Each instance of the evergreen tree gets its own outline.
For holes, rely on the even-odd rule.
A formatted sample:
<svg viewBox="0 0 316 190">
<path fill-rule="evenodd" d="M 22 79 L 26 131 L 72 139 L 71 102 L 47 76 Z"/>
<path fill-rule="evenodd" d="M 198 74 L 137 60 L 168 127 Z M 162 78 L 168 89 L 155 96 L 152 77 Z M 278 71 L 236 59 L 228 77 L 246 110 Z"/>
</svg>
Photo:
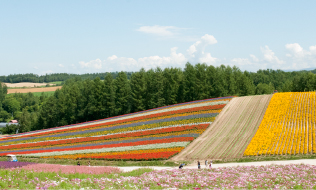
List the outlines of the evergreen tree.
<svg viewBox="0 0 316 190">
<path fill-rule="evenodd" d="M 184 74 L 184 99 L 186 102 L 195 100 L 197 99 L 196 94 L 197 96 L 196 88 L 200 88 L 196 86 L 196 82 L 197 80 L 196 76 L 195 69 L 190 63 L 186 63 L 183 74 Z"/>
<path fill-rule="evenodd" d="M 230 95 L 231 96 L 236 94 L 237 87 L 236 85 L 235 76 L 234 78 L 235 72 L 233 71 L 237 70 L 236 66 L 235 68 L 231 68 L 230 66 L 227 66 L 225 70 L 225 74 L 227 85 L 227 95 Z"/>
<path fill-rule="evenodd" d="M 113 78 L 111 74 L 109 73 L 105 76 L 104 85 L 105 83 L 104 92 L 104 96 L 103 100 L 105 103 L 105 117 L 110 117 L 115 115 L 115 90 Z"/>
<path fill-rule="evenodd" d="M 164 80 L 163 84 L 164 88 L 164 94 L 163 96 L 165 100 L 165 105 L 170 105 L 175 104 L 177 103 L 177 99 L 179 84 L 181 70 L 176 68 L 165 68 L 163 72 Z"/>
<path fill-rule="evenodd" d="M 164 81 L 166 81 L 166 79 L 164 77 L 163 70 L 162 72 L 161 68 L 157 67 L 155 71 L 153 82 L 154 90 L 153 88 L 154 93 L 152 102 L 153 104 L 153 108 L 158 107 L 160 107 L 165 106 L 164 89 Z"/>
<path fill-rule="evenodd" d="M 205 99 L 209 97 L 208 95 L 207 88 L 207 65 L 205 64 L 199 64 L 199 63 L 195 65 L 195 79 L 196 79 L 194 91 L 195 91 L 195 95 L 194 95 L 196 100 L 200 100 Z"/>
<path fill-rule="evenodd" d="M 127 81 L 127 76 L 125 72 L 119 72 L 117 77 L 115 80 L 115 88 L 116 90 L 115 95 L 116 93 L 115 101 L 116 109 L 115 111 L 117 115 L 121 115 L 124 114 L 129 113 L 130 107 L 129 101 L 130 97 L 130 87 L 128 79 Z"/>
<path fill-rule="evenodd" d="M 155 78 L 155 72 L 152 68 L 145 73 L 145 84 L 146 88 L 145 93 L 143 96 L 145 109 L 151 109 L 155 107 L 154 97 L 155 91 L 155 86 L 154 82 Z"/>
<path fill-rule="evenodd" d="M 135 73 L 132 74 L 130 83 L 131 87 L 131 112 L 136 112 L 145 110 L 145 103 L 146 99 L 144 95 L 146 95 L 146 87 L 145 74 L 145 70 L 143 69 L 142 68 L 139 72 Z"/>
</svg>

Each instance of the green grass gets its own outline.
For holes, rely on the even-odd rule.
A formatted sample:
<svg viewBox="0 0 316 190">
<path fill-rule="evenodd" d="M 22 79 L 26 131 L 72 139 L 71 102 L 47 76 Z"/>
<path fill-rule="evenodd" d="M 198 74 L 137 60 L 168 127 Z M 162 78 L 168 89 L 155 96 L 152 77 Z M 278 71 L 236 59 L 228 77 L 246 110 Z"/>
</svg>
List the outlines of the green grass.
<svg viewBox="0 0 316 190">
<path fill-rule="evenodd" d="M 31 93 L 35 95 L 34 96 L 40 97 L 42 94 L 43 93 L 45 95 L 49 96 L 53 95 L 55 91 L 49 91 L 45 92 L 35 92 Z"/>
<path fill-rule="evenodd" d="M 246 162 L 252 162 L 269 161 L 273 161 L 290 160 L 309 159 L 316 159 L 316 154 L 299 154 L 295 155 L 278 155 L 260 156 L 252 156 L 239 158 L 231 159 L 217 160 L 213 160 L 213 163 L 228 163 L 235 162 L 239 163 Z"/>
<path fill-rule="evenodd" d="M 152 161 L 115 161 L 99 160 L 95 160 L 91 159 L 90 161 L 90 165 L 93 166 L 163 166 L 170 167 L 177 166 L 180 164 L 175 162 L 169 161 L 156 161 L 158 160 Z M 51 164 L 72 165 L 77 165 L 78 160 L 64 159 L 50 159 L 34 158 L 18 157 L 18 161 L 23 162 L 44 163 Z M 88 160 L 80 160 L 81 165 L 87 165 Z M 4 157 L 0 157 L 0 161 L 6 161 L 7 158 Z M 184 162 L 185 164 L 190 163 L 188 162 Z"/>
<path fill-rule="evenodd" d="M 56 81 L 54 82 L 48 82 L 51 84 L 61 85 L 64 81 Z"/>
<path fill-rule="evenodd" d="M 2 178 L 0 181 L 0 189 L 36 189 L 36 187 L 44 187 L 43 183 L 50 181 L 49 183 L 53 182 L 53 181 L 57 182 L 57 186 L 50 186 L 49 189 L 83 189 L 81 188 L 88 189 L 100 189 L 99 185 L 97 185 L 95 180 L 102 178 L 117 179 L 121 177 L 138 177 L 147 172 L 154 171 L 151 169 L 146 168 L 144 169 L 139 169 L 128 172 L 123 173 L 101 174 L 81 174 L 79 173 L 69 174 L 50 172 L 36 172 L 25 170 L 10 170 L 0 169 L 0 175 Z M 75 180 L 81 184 L 70 182 Z M 104 184 L 107 188 L 111 188 L 105 184 Z"/>
</svg>

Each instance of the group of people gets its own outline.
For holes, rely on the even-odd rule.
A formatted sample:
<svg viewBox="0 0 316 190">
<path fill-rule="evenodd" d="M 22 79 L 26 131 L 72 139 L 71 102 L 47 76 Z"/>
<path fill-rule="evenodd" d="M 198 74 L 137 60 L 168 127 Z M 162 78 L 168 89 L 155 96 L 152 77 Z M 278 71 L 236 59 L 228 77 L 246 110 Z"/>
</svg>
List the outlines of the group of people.
<svg viewBox="0 0 316 190">
<path fill-rule="evenodd" d="M 81 165 L 79 161 L 77 162 L 77 166 L 80 166 Z M 90 161 L 88 161 L 88 166 L 90 166 Z"/>
<path fill-rule="evenodd" d="M 205 160 L 205 168 L 209 167 L 211 170 L 212 166 L 212 159 L 208 165 L 208 160 Z M 198 163 L 198 169 L 201 169 L 201 164 L 199 160 Z"/>
<path fill-rule="evenodd" d="M 212 166 L 212 159 L 208 165 L 208 160 L 205 160 L 205 168 L 209 167 L 211 170 Z M 198 167 L 198 169 L 201 169 L 201 165 L 200 161 L 197 161 Z M 179 169 L 182 169 L 185 165 L 183 162 L 181 165 L 180 163 Z"/>
</svg>

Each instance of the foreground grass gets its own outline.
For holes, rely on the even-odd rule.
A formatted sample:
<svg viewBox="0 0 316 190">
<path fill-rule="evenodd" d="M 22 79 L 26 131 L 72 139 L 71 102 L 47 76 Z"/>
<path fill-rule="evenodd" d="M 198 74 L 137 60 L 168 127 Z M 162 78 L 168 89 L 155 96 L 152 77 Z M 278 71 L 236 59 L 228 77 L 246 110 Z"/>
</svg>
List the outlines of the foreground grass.
<svg viewBox="0 0 316 190">
<path fill-rule="evenodd" d="M 92 174 L 81 174 L 77 173 L 73 174 L 67 174 L 51 172 L 37 172 L 15 169 L 17 170 L 10 170 L 0 169 L 0 188 L 3 189 L 47 189 L 49 186 L 49 189 L 76 189 L 85 188 L 100 189 L 100 184 L 96 184 L 95 182 L 102 178 L 113 179 L 124 177 L 138 177 L 147 172 L 154 171 L 151 169 L 145 168 L 147 169 L 142 169 L 134 170 L 130 172 L 110 174 L 98 174 L 100 175 Z"/>
<path fill-rule="evenodd" d="M 239 158 L 231 159 L 213 160 L 213 163 L 225 163 L 238 162 L 242 163 L 243 162 L 251 162 L 270 161 L 276 161 L 287 160 L 291 160 L 310 159 L 316 159 L 316 154 L 299 154 L 295 155 L 276 155 L 258 156 L 252 156 Z"/>
<path fill-rule="evenodd" d="M 316 167 L 311 165 L 297 164 L 295 165 L 246 166 L 206 169 L 180 169 L 156 171 L 149 169 L 140 169 L 125 173 L 99 174 L 100 175 L 86 174 L 66 174 L 50 172 L 50 173 L 28 171 L 19 169 L 11 170 L 0 169 L 0 188 L 3 189 L 207 189 L 297 189 L 316 189 Z"/>
<path fill-rule="evenodd" d="M 126 166 L 170 166 L 170 167 L 179 165 L 178 163 L 170 161 L 117 161 L 97 160 L 90 160 L 90 165 L 93 166 L 121 166 L 119 167 Z M 43 163 L 50 164 L 71 165 L 77 165 L 78 160 L 57 159 L 50 159 L 32 158 L 18 157 L 18 161 L 23 162 Z M 88 165 L 88 160 L 79 160 L 80 164 L 83 165 Z M 7 159 L 8 158 L 2 157 L 0 157 L 0 161 L 6 161 Z M 187 163 L 189 162 L 184 162 Z"/>
</svg>

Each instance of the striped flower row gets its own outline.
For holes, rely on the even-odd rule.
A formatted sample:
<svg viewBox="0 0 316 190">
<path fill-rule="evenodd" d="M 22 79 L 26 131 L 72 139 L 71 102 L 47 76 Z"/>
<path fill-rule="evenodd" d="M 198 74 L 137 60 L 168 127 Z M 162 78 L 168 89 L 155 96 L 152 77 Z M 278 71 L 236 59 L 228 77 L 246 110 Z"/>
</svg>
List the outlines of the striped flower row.
<svg viewBox="0 0 316 190">
<path fill-rule="evenodd" d="M 133 150 L 137 150 L 156 149 L 164 148 L 179 147 L 185 147 L 191 142 L 185 141 L 183 142 L 174 142 L 168 143 L 150 144 L 146 145 L 130 146 L 117 147 L 109 148 L 92 149 L 76 150 L 63 151 L 53 152 L 33 153 L 27 154 L 23 154 L 23 156 L 28 157 L 34 157 L 53 156 L 63 155 L 72 154 L 82 154 L 97 153 L 112 152 L 116 152 Z"/>
<path fill-rule="evenodd" d="M 208 126 L 212 123 L 224 107 L 231 99 L 231 97 L 217 99 L 200 101 L 146 111 L 128 115 L 71 126 L 33 132 L 7 138 L 0 140 L 0 157 L 10 153 L 22 156 L 65 159 L 89 158 L 102 159 L 142 160 L 159 159 L 166 159 L 178 153 L 187 145 L 205 131 Z"/>
<path fill-rule="evenodd" d="M 149 115 L 151 114 L 155 114 L 168 111 L 175 111 L 180 109 L 184 109 L 198 107 L 206 106 L 215 105 L 227 104 L 233 96 L 229 97 L 227 97 L 211 99 L 202 100 L 191 102 L 169 106 L 162 107 L 135 113 L 118 116 L 105 119 L 88 122 L 66 126 L 47 129 L 25 133 L 20 134 L 16 135 L 7 136 L 7 137 L 3 139 L 6 139 L 25 136 L 30 136 L 40 134 L 46 132 L 57 132 L 60 130 L 64 130 L 64 129 L 68 130 L 76 128 L 85 127 L 99 124 L 108 125 L 109 123 L 107 122 L 116 122 L 123 119 L 127 119 L 136 117 Z"/>
</svg>

